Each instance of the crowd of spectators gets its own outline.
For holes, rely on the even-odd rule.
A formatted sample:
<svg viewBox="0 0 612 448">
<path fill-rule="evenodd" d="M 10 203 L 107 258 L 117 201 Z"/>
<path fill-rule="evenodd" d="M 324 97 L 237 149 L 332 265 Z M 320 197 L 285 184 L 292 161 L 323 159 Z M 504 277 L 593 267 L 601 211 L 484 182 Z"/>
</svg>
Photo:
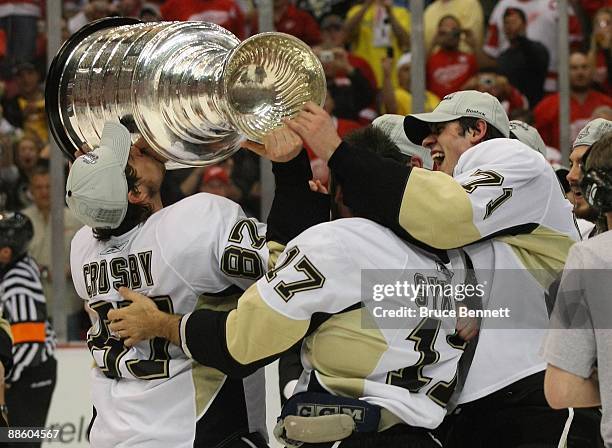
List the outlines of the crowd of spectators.
<svg viewBox="0 0 612 448">
<path fill-rule="evenodd" d="M 560 163 L 558 117 L 557 67 L 558 61 L 556 25 L 559 20 L 556 3 L 548 0 L 426 0 L 424 30 L 426 61 L 426 111 L 432 110 L 443 96 L 458 90 L 474 89 L 490 93 L 499 98 L 509 115 L 535 125 L 548 147 L 549 160 Z M 411 28 L 409 3 L 401 0 L 273 0 L 274 29 L 296 36 L 311 46 L 323 64 L 328 87 L 325 109 L 332 115 L 341 135 L 367 124 L 382 113 L 408 114 L 412 112 L 411 77 Z M 32 254 L 41 266 L 48 292 L 51 232 L 49 222 L 49 138 L 44 107 L 43 85 L 46 61 L 45 1 L 40 0 L 0 1 L 0 209 L 23 210 L 34 223 L 35 233 Z M 611 80 L 612 0 L 581 0 L 572 2 L 569 19 L 570 38 L 571 138 L 592 118 L 612 116 Z M 257 2 L 253 0 L 172 0 L 147 2 L 140 0 L 64 0 L 62 34 L 64 39 L 89 22 L 107 16 L 127 16 L 146 21 L 169 20 L 199 20 L 215 22 L 243 39 L 257 32 Z M 238 202 L 253 216 L 259 215 L 260 189 L 258 159 L 244 150 L 218 166 L 175 171 L 167 175 L 167 203 L 200 191 L 222 195 Z M 68 312 L 75 314 L 72 337 L 83 335 L 78 320 L 81 313 L 75 297 L 68 300 Z M 315 174 L 325 182 L 328 175 L 325 164 L 313 157 L 312 163 Z M 78 225 L 66 209 L 66 241 L 70 240 Z"/>
</svg>

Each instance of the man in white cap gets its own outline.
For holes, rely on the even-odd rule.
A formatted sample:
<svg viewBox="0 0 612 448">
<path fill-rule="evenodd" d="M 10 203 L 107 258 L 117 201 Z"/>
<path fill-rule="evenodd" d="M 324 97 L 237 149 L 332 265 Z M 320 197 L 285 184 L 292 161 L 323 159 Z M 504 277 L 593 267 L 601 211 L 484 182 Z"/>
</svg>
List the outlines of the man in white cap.
<svg viewBox="0 0 612 448">
<path fill-rule="evenodd" d="M 501 446 L 507 437 L 507 429 L 497 426 L 508 409 L 518 408 L 519 442 L 529 443 L 544 437 L 548 443 L 555 443 L 560 437 L 568 413 L 550 410 L 543 397 L 543 374 L 546 364 L 537 351 L 538 343 L 543 337 L 549 322 L 544 291 L 563 266 L 569 248 L 579 237 L 573 221 L 570 204 L 564 198 L 553 170 L 543 157 L 519 141 L 509 139 L 509 121 L 499 101 L 485 92 L 461 91 L 446 96 L 432 113 L 409 115 L 405 120 L 405 133 L 411 141 L 430 149 L 437 169 L 445 174 L 392 164 L 361 148 L 346 144 L 333 131 L 326 116 L 316 105 L 310 104 L 288 124 L 330 168 L 342 183 L 345 203 L 364 213 L 371 213 L 399 235 L 438 248 L 464 247 L 479 275 L 479 281 L 487 281 L 490 286 L 483 308 L 494 309 L 508 307 L 512 314 L 506 321 L 492 320 L 484 322 L 488 327 L 482 330 L 458 402 L 462 410 L 450 442 L 456 446 Z M 531 399 L 541 404 L 540 433 L 534 434 L 532 421 L 535 417 L 527 405 Z M 506 397 L 518 395 L 525 401 L 513 402 Z M 509 273 L 502 276 L 491 277 L 494 271 Z"/>
<path fill-rule="evenodd" d="M 186 313 L 202 307 L 233 307 L 238 294 L 249 286 L 267 270 L 268 256 L 264 225 L 246 217 L 239 205 L 223 197 L 200 193 L 164 209 L 159 191 L 165 170 L 163 162 L 140 140 L 132 146 L 129 131 L 119 123 L 107 122 L 104 127 L 99 147 L 75 159 L 68 177 L 66 199 L 69 207 L 85 225 L 72 240 L 71 269 L 75 288 L 94 313 L 94 323 L 88 334 L 88 344 L 96 364 L 92 372 L 94 414 L 90 436 L 92 446 L 203 447 L 267 447 L 264 411 L 265 396 L 263 372 L 257 372 L 243 379 L 228 378 L 219 371 L 193 363 L 180 348 L 160 339 L 127 348 L 122 335 L 109 330 L 108 312 L 123 305 L 118 289 L 123 286 L 152 295 L 159 309 L 173 313 Z M 303 150 L 291 163 L 275 167 L 278 194 L 270 218 L 274 223 L 266 232 L 280 242 L 301 232 L 305 223 L 312 223 L 312 214 L 288 206 L 309 192 L 310 166 Z M 285 130 L 278 130 L 267 140 L 279 137 L 294 142 L 295 156 L 302 145 Z M 326 205 L 322 220 L 326 220 L 329 212 Z"/>
<path fill-rule="evenodd" d="M 433 160 L 429 151 L 425 148 L 419 145 L 412 143 L 406 136 L 403 127 L 404 116 L 395 114 L 385 114 L 376 118 L 372 123 L 373 126 L 383 131 L 398 147 L 400 152 L 409 158 L 410 162 L 410 166 L 428 169 L 433 170 Z"/>
<path fill-rule="evenodd" d="M 510 138 L 514 138 L 520 141 L 536 151 L 546 158 L 546 146 L 539 133 L 536 128 L 520 120 L 513 120 L 509 122 Z"/>
<path fill-rule="evenodd" d="M 571 193 L 570 199 L 574 206 L 574 213 L 577 217 L 583 239 L 593 236 L 605 229 L 604 221 L 601 222 L 599 228 L 596 228 L 598 213 L 588 203 L 585 199 L 581 190 L 580 183 L 584 174 L 583 167 L 590 147 L 606 133 L 612 131 L 612 122 L 603 118 L 598 118 L 589 122 L 579 133 L 573 144 L 569 160 L 571 166 L 566 178 L 570 185 Z"/>
</svg>

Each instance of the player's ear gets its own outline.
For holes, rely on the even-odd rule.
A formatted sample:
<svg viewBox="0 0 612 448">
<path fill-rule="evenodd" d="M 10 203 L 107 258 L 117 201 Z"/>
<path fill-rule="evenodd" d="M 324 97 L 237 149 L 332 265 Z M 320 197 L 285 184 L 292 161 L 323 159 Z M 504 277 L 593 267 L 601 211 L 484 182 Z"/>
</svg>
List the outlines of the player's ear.
<svg viewBox="0 0 612 448">
<path fill-rule="evenodd" d="M 142 194 L 140 190 L 138 189 L 133 189 L 135 190 L 130 190 L 128 193 L 128 202 L 136 205 L 144 203 L 146 200 L 146 196 Z"/>
<path fill-rule="evenodd" d="M 483 120 L 479 119 L 476 123 L 476 127 L 471 129 L 470 130 L 470 139 L 474 145 L 475 144 L 480 143 L 484 138 L 486 134 L 488 127 L 487 129 L 488 124 Z"/>
</svg>

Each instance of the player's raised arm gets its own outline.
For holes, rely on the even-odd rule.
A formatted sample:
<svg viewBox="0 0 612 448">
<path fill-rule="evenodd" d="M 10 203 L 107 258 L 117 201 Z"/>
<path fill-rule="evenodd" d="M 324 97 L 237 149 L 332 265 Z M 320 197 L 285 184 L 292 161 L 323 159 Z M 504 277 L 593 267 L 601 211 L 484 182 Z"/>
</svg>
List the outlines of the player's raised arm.
<svg viewBox="0 0 612 448">
<path fill-rule="evenodd" d="M 318 156 L 326 160 L 333 174 L 342 183 L 345 203 L 359 213 L 370 215 L 402 237 L 410 237 L 436 248 L 445 249 L 463 246 L 493 236 L 531 232 L 539 226 L 546 225 L 548 210 L 535 209 L 529 199 L 531 194 L 546 195 L 565 213 L 564 201 L 553 172 L 542 157 L 517 141 L 507 139 L 509 132 L 508 118 L 498 100 L 488 94 L 467 90 L 446 96 L 432 113 L 407 116 L 404 130 L 412 143 L 421 144 L 431 150 L 441 172 L 431 172 L 416 168 L 407 167 L 360 147 L 349 145 L 338 138 L 325 111 L 313 104 L 308 104 L 305 110 L 286 124 L 304 139 Z M 570 233 L 571 215 L 567 212 L 567 228 L 554 230 Z"/>
<path fill-rule="evenodd" d="M 328 221 L 330 214 L 330 197 L 310 187 L 313 175 L 307 153 L 303 147 L 303 141 L 298 135 L 286 126 L 282 126 L 273 130 L 264 136 L 263 145 L 248 141 L 244 145 L 244 147 L 271 161 L 275 184 L 274 199 L 267 220 L 266 239 L 269 252 L 268 263 L 268 268 L 274 267 L 276 260 L 288 242 L 305 230 L 319 223 Z"/>
</svg>

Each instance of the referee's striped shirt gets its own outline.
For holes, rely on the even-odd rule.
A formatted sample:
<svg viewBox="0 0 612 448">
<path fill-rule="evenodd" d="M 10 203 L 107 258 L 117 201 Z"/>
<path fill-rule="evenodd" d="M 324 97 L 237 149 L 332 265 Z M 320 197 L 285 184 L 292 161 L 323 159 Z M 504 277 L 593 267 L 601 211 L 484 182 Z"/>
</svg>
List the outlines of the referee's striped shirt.
<svg viewBox="0 0 612 448">
<path fill-rule="evenodd" d="M 5 272 L 0 283 L 0 303 L 5 318 L 10 322 L 13 339 L 13 367 L 6 378 L 7 382 L 12 383 L 18 381 L 25 369 L 42 364 L 54 355 L 56 343 L 55 334 L 47 319 L 46 302 L 40 278 L 40 272 L 36 263 L 27 255 L 19 260 Z"/>
</svg>

